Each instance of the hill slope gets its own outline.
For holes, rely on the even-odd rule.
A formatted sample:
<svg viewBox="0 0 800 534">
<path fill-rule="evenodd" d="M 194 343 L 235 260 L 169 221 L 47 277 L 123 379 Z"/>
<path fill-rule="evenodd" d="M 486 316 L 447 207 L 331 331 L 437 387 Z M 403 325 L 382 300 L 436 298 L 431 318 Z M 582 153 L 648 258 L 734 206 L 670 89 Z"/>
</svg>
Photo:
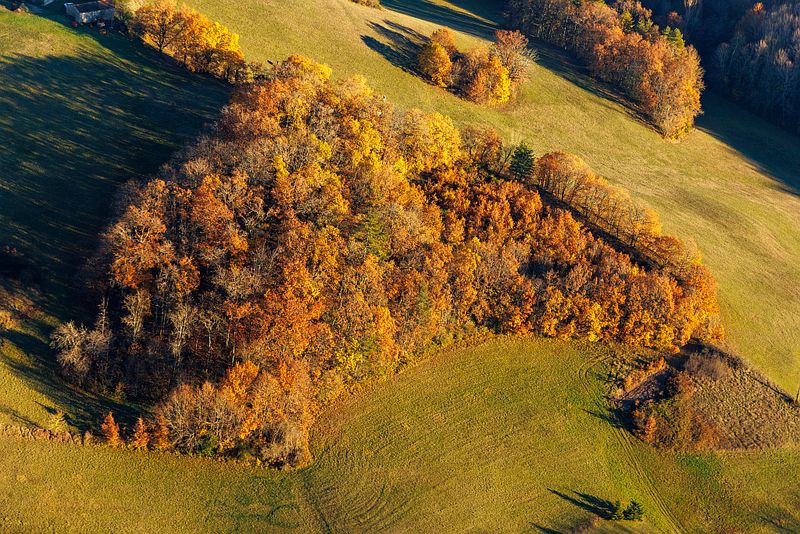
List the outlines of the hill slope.
<svg viewBox="0 0 800 534">
<path fill-rule="evenodd" d="M 800 496 L 794 484 L 800 464 L 798 451 L 676 455 L 649 450 L 609 423 L 601 400 L 603 347 L 540 340 L 500 340 L 481 347 L 444 353 L 375 389 L 327 410 L 314 434 L 316 465 L 290 474 L 195 459 L 0 438 L 0 528 L 7 531 L 120 531 L 327 530 L 486 530 L 564 530 L 612 499 L 641 498 L 648 511 L 649 523 L 623 527 L 647 531 L 706 530 L 727 526 L 758 532 L 800 530 Z M 793 386 L 800 322 L 797 182 L 799 142 L 713 98 L 701 128 L 680 145 L 667 144 L 547 49 L 516 104 L 500 111 L 480 108 L 427 85 L 393 64 L 395 43 L 445 22 L 463 31 L 462 46 L 485 34 L 497 14 L 483 2 L 384 1 L 399 12 L 365 9 L 345 0 L 247 0 L 237 3 L 195 0 L 195 4 L 240 32 L 251 57 L 277 59 L 298 51 L 330 63 L 340 74 L 366 73 L 371 84 L 397 103 L 453 114 L 460 123 L 495 125 L 511 141 L 529 140 L 538 150 L 565 149 L 581 154 L 597 169 L 660 208 L 668 230 L 697 240 L 718 276 L 734 343 L 786 387 Z M 85 316 L 74 295 L 74 276 L 104 223 L 113 190 L 123 177 L 151 172 L 224 101 L 224 90 L 165 67 L 157 57 L 118 37 L 94 38 L 47 19 L 0 13 L 0 101 L 15 111 L 0 116 L 0 226 L 41 269 L 41 294 L 31 294 L 32 313 L 4 337 L 0 351 L 0 421 L 47 424 L 50 409 L 60 408 L 79 424 L 94 416 L 104 401 L 75 392 L 53 378 L 51 353 L 45 346 L 48 327 L 57 321 Z"/>
<path fill-rule="evenodd" d="M 216 0 L 192 0 L 188 3 L 240 33 L 242 46 L 251 60 L 278 60 L 296 52 L 329 64 L 338 76 L 365 75 L 370 85 L 399 105 L 450 114 L 460 125 L 475 124 L 495 126 L 509 142 L 527 141 L 539 154 L 553 149 L 578 153 L 598 172 L 658 209 L 668 233 L 695 240 L 719 282 L 722 307 L 730 339 L 735 348 L 784 388 L 794 391 L 800 382 L 800 158 L 800 139 L 772 126 L 722 99 L 707 94 L 704 103 L 707 114 L 698 121 L 698 129 L 679 144 L 666 142 L 622 107 L 601 87 L 548 47 L 539 49 L 540 60 L 516 102 L 502 109 L 493 110 L 466 102 L 429 85 L 404 69 L 414 44 L 442 24 L 461 31 L 460 46 L 476 46 L 500 19 L 502 1 L 484 2 L 472 0 L 386 0 L 383 11 L 360 6 L 348 0 L 245 0 L 233 3 Z"/>
<path fill-rule="evenodd" d="M 7 13 L 0 8 L 0 181 L 0 244 L 16 247 L 25 265 L 21 280 L 0 276 L 0 309 L 17 308 L 15 324 L 0 336 L 0 421 L 45 425 L 56 408 L 67 413 L 69 422 L 84 424 L 94 421 L 102 400 L 70 388 L 54 376 L 54 360 L 47 344 L 50 329 L 59 322 L 72 319 L 91 320 L 95 311 L 76 276 L 97 247 L 97 237 L 110 217 L 112 197 L 117 187 L 128 179 L 154 172 L 177 148 L 195 136 L 204 123 L 213 119 L 227 98 L 227 88 L 190 76 L 181 70 L 170 70 L 158 55 L 118 35 L 100 36 L 97 32 L 69 29 L 61 17 L 51 20 L 39 16 Z"/>
<path fill-rule="evenodd" d="M 183 457 L 6 440 L 0 454 L 0 515 L 13 530 L 55 529 L 149 531 L 159 524 L 161 531 L 282 530 L 350 532 L 405 531 L 563 531 L 595 513 L 603 513 L 608 501 L 638 499 L 646 506 L 648 523 L 600 524 L 603 530 L 617 527 L 642 532 L 708 531 L 729 526 L 753 533 L 800 527 L 800 496 L 790 475 L 800 469 L 800 455 L 795 452 L 769 452 L 679 455 L 655 451 L 609 423 L 603 400 L 603 362 L 613 351 L 600 346 L 531 339 L 499 339 L 480 346 L 443 353 L 377 387 L 323 412 L 312 443 L 318 460 L 309 468 L 287 474 Z"/>
</svg>

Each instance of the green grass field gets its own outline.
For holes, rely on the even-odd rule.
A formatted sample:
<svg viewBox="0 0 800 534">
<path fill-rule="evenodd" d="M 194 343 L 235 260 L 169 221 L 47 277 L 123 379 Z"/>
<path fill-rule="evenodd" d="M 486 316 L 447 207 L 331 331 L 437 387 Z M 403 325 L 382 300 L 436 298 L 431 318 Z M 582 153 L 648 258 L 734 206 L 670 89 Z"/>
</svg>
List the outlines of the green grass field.
<svg viewBox="0 0 800 534">
<path fill-rule="evenodd" d="M 646 448 L 607 420 L 599 371 L 609 349 L 599 346 L 531 339 L 495 341 L 481 347 L 446 352 L 323 413 L 313 435 L 314 465 L 291 474 L 189 458 L 0 438 L 0 530 L 7 531 L 380 531 L 519 531 L 560 532 L 615 499 L 640 498 L 649 512 L 646 524 L 600 524 L 600 531 L 703 532 L 729 526 L 750 532 L 800 531 L 800 493 L 795 484 L 800 462 L 799 451 L 675 455 Z M 494 125 L 511 142 L 526 140 L 540 152 L 559 148 L 577 153 L 610 179 L 624 185 L 659 209 L 668 231 L 696 240 L 718 278 L 731 340 L 742 353 L 787 389 L 800 379 L 800 201 L 797 197 L 800 141 L 711 96 L 699 128 L 680 144 L 666 143 L 558 55 L 546 49 L 515 104 L 496 111 L 466 103 L 415 78 L 400 66 L 407 43 L 445 23 L 461 31 L 459 42 L 468 47 L 487 35 L 499 15 L 491 2 L 384 0 L 387 10 L 365 9 L 346 0 L 191 0 L 192 4 L 239 32 L 250 58 L 277 60 L 296 52 L 330 64 L 340 76 L 363 73 L 374 88 L 398 104 L 451 114 L 460 124 Z M 215 114 L 226 98 L 223 87 L 171 68 L 153 53 L 123 38 L 67 28 L 61 19 L 0 13 L 0 242 L 12 241 L 36 267 L 42 291 L 30 294 L 35 312 L 0 340 L 0 422 L 47 425 L 53 409 L 62 409 L 77 426 L 88 424 L 109 402 L 66 387 L 54 374 L 46 333 L 60 320 L 88 317 L 76 277 L 109 215 L 112 193 L 124 179 L 150 173 Z"/>
<path fill-rule="evenodd" d="M 800 138 L 774 127 L 724 100 L 707 94 L 697 130 L 679 144 L 667 142 L 614 101 L 598 86 L 557 53 L 545 48 L 540 49 L 540 60 L 514 103 L 496 111 L 467 102 L 429 85 L 401 67 L 410 43 L 444 24 L 463 32 L 459 37 L 461 47 L 475 46 L 490 33 L 500 14 L 501 1 L 453 0 L 384 0 L 384 11 L 355 5 L 349 0 L 245 0 L 237 3 L 217 0 L 187 0 L 192 5 L 238 32 L 249 59 L 277 61 L 296 52 L 329 64 L 337 76 L 365 75 L 370 85 L 399 105 L 446 113 L 462 124 L 495 126 L 509 142 L 527 141 L 538 153 L 562 149 L 582 156 L 596 171 L 627 188 L 659 211 L 666 231 L 697 242 L 706 262 L 717 276 L 728 334 L 732 346 L 783 387 L 794 392 L 800 384 L 800 167 Z"/>
<path fill-rule="evenodd" d="M 656 452 L 607 422 L 603 399 L 602 362 L 611 352 L 604 347 L 535 339 L 498 339 L 482 346 L 442 353 L 398 376 L 324 412 L 314 432 L 313 447 L 317 460 L 311 467 L 290 473 L 222 464 L 210 460 L 30 442 L 4 440 L 0 455 L 0 516 L 12 530 L 153 531 L 283 530 L 349 532 L 403 531 L 408 532 L 560 532 L 604 508 L 606 501 L 638 499 L 647 507 L 647 523 L 601 524 L 601 530 L 648 532 L 708 531 L 729 526 L 750 532 L 791 532 L 800 526 L 800 496 L 792 475 L 800 466 L 800 454 L 788 452 L 770 452 L 680 455 Z"/>
<path fill-rule="evenodd" d="M 67 387 L 54 376 L 53 355 L 46 345 L 50 329 L 58 322 L 71 319 L 92 320 L 92 305 L 81 295 L 83 288 L 77 276 L 97 246 L 98 235 L 110 218 L 113 193 L 122 182 L 155 171 L 179 146 L 195 136 L 203 124 L 213 119 L 227 97 L 223 86 L 168 68 L 157 54 L 118 35 L 101 36 L 96 32 L 71 30 L 60 16 L 54 20 L 32 15 L 18 15 L 0 11 L 0 180 L 0 244 L 14 245 L 24 256 L 41 290 L 24 296 L 34 301 L 30 316 L 0 338 L 0 420 L 45 425 L 54 409 L 64 410 L 72 423 L 84 425 L 96 417 L 103 401 Z"/>
</svg>

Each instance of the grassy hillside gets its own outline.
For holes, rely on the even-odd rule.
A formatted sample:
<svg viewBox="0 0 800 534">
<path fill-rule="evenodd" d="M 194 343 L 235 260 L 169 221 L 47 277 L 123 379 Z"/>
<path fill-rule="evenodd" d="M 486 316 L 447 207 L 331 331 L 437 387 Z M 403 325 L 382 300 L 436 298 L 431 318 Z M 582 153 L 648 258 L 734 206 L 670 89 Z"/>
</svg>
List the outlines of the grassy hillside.
<svg viewBox="0 0 800 534">
<path fill-rule="evenodd" d="M 110 203 L 117 186 L 128 179 L 155 171 L 175 149 L 194 136 L 205 122 L 212 120 L 227 98 L 225 88 L 167 67 L 158 55 L 118 35 L 102 36 L 96 32 L 72 30 L 60 16 L 52 20 L 38 16 L 13 14 L 0 10 L 0 150 L 0 245 L 16 246 L 27 264 L 26 280 L 0 291 L 0 306 L 8 299 L 23 310 L 19 322 L 0 339 L 0 421 L 46 423 L 54 409 L 62 409 L 74 423 L 85 423 L 99 409 L 99 400 L 67 388 L 54 377 L 52 355 L 46 344 L 50 329 L 61 320 L 91 318 L 93 309 L 86 309 L 77 275 L 97 246 L 97 236 L 110 217 Z"/>
<path fill-rule="evenodd" d="M 800 381 L 800 140 L 721 99 L 708 94 L 704 103 L 706 114 L 699 120 L 698 129 L 679 144 L 666 142 L 607 95 L 604 90 L 550 49 L 540 48 L 540 60 L 515 103 L 495 111 L 471 104 L 423 82 L 403 68 L 414 42 L 444 24 L 461 31 L 460 46 L 476 45 L 481 37 L 490 36 L 494 22 L 500 20 L 501 1 L 450 0 L 385 0 L 383 11 L 359 6 L 348 0 L 246 0 L 231 3 L 218 0 L 191 0 L 187 2 L 240 33 L 245 52 L 251 60 L 279 60 L 292 53 L 302 53 L 332 66 L 337 76 L 365 74 L 371 86 L 397 104 L 450 114 L 461 124 L 492 125 L 511 142 L 527 141 L 539 153 L 557 149 L 578 153 L 597 171 L 651 204 L 660 212 L 666 231 L 695 240 L 719 280 L 723 310 L 731 344 L 779 384 L 794 392 Z"/>
<path fill-rule="evenodd" d="M 7 440 L 0 450 L 0 516 L 12 530 L 81 530 L 160 531 L 281 530 L 351 532 L 406 531 L 495 532 L 561 532 L 607 507 L 607 501 L 636 498 L 644 502 L 649 520 L 642 524 L 625 523 L 617 530 L 643 532 L 711 531 L 732 526 L 750 532 L 792 531 L 800 526 L 800 495 L 790 474 L 800 469 L 800 455 L 791 452 L 676 455 L 656 452 L 609 423 L 603 404 L 603 363 L 610 353 L 608 348 L 551 341 L 500 339 L 481 346 L 441 354 L 399 376 L 323 413 L 312 443 L 318 461 L 309 468 L 288 474 L 182 457 Z M 603 523 L 600 532 L 621 526 Z"/>
<path fill-rule="evenodd" d="M 648 510 L 648 523 L 622 528 L 645 532 L 708 531 L 729 526 L 756 532 L 800 531 L 800 494 L 795 483 L 800 464 L 798 451 L 675 455 L 646 448 L 610 422 L 603 403 L 602 367 L 609 348 L 542 340 L 499 340 L 480 347 L 441 354 L 384 384 L 324 412 L 315 431 L 313 449 L 319 460 L 307 470 L 284 473 L 205 460 L 0 438 L 0 530 L 7 531 L 372 531 L 562 531 L 616 499 L 640 498 Z M 192 0 L 193 4 L 240 32 L 248 54 L 255 59 L 278 59 L 296 51 L 330 63 L 341 75 L 364 73 L 372 85 L 399 104 L 452 114 L 460 123 L 495 125 L 511 141 L 528 140 L 537 150 L 566 149 L 583 155 L 595 168 L 658 207 L 669 231 L 697 240 L 718 277 L 732 339 L 744 353 L 788 388 L 800 380 L 800 328 L 799 142 L 719 100 L 709 99 L 701 128 L 680 145 L 666 143 L 547 49 L 516 104 L 501 110 L 484 110 L 425 84 L 399 67 L 403 44 L 445 23 L 465 32 L 460 38 L 465 47 L 488 32 L 498 15 L 490 2 L 383 0 L 392 10 L 375 11 L 344 0 Z M 221 87 L 169 69 L 157 56 L 121 38 L 71 30 L 56 19 L 0 13 L 0 106 L 13 112 L 0 114 L 0 241 L 11 240 L 33 263 L 41 291 L 16 295 L 31 299 L 30 314 L 1 339 L 0 351 L 0 421 L 47 424 L 52 409 L 63 409 L 74 423 L 87 422 L 105 401 L 71 390 L 55 379 L 45 334 L 59 320 L 88 316 L 76 296 L 76 275 L 106 219 L 113 190 L 124 178 L 149 173 L 214 114 L 226 97 Z"/>
</svg>

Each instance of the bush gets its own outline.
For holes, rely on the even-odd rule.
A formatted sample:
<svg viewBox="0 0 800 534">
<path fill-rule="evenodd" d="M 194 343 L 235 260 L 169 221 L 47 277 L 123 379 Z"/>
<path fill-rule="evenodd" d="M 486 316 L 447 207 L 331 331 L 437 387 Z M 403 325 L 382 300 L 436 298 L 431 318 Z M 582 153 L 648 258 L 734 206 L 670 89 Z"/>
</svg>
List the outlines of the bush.
<svg viewBox="0 0 800 534">
<path fill-rule="evenodd" d="M 719 380 L 728 376 L 732 369 L 722 355 L 710 353 L 705 351 L 700 353 L 693 353 L 689 356 L 685 365 L 685 370 L 689 373 L 696 376 L 706 377 L 715 380 Z"/>
<path fill-rule="evenodd" d="M 618 500 L 613 503 L 608 519 L 614 521 L 619 521 L 624 519 L 624 509 L 622 503 Z"/>
<path fill-rule="evenodd" d="M 625 520 L 637 521 L 641 521 L 644 516 L 644 508 L 639 502 L 634 500 L 624 509 L 623 515 Z"/>
</svg>

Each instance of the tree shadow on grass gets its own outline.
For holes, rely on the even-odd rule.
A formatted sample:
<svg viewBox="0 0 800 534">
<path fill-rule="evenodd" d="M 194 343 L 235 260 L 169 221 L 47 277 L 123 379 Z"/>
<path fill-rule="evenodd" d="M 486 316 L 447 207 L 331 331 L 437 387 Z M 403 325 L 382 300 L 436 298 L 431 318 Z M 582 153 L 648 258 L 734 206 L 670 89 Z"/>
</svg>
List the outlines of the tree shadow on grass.
<svg viewBox="0 0 800 534">
<path fill-rule="evenodd" d="M 75 55 L 36 55 L 10 54 L 0 57 L 0 208 L 0 242 L 17 250 L 35 272 L 38 288 L 29 295 L 39 308 L 57 321 L 76 320 L 90 324 L 97 305 L 77 280 L 85 261 L 97 250 L 99 234 L 111 218 L 111 201 L 120 183 L 152 174 L 181 146 L 198 134 L 203 125 L 214 119 L 227 99 L 229 89 L 220 83 L 174 68 L 155 51 L 117 34 L 101 35 L 87 28 L 72 31 L 88 35 L 103 46 L 97 47 L 86 41 L 75 42 Z M 37 390 L 70 410 L 70 422 L 84 429 L 94 423 L 98 414 L 113 404 L 70 387 L 57 376 L 53 351 L 40 339 L 46 339 L 51 325 L 31 319 L 32 327 L 43 334 L 38 338 L 17 333 L 3 335 L 29 355 L 33 363 L 8 362 L 12 370 Z M 63 16 L 47 15 L 52 24 L 66 22 Z"/>
<path fill-rule="evenodd" d="M 69 412 L 66 417 L 67 423 L 81 430 L 96 430 L 102 415 L 109 411 L 113 411 L 117 420 L 122 424 L 131 425 L 138 412 L 134 406 L 117 402 L 107 398 L 86 392 L 69 384 L 59 376 L 56 362 L 50 356 L 50 348 L 38 338 L 24 333 L 14 331 L 4 334 L 5 342 L 11 342 L 30 357 L 27 361 L 6 360 L 5 365 L 18 376 L 22 378 L 53 402 L 54 406 L 39 404 L 51 414 L 56 414 L 56 406 L 69 407 Z M 34 426 L 33 422 L 17 413 L 11 407 L 3 407 L 4 411 L 19 423 L 28 426 Z"/>
<path fill-rule="evenodd" d="M 381 37 L 383 41 L 367 35 L 362 36 L 362 41 L 371 49 L 377 52 L 393 65 L 415 75 L 419 75 L 417 68 L 417 57 L 426 37 L 407 27 L 384 19 L 384 25 L 370 22 L 369 27 Z"/>
<path fill-rule="evenodd" d="M 590 494 L 573 491 L 571 495 L 550 488 L 548 491 L 580 509 L 605 519 L 609 519 L 614 511 L 614 504 L 610 501 Z"/>
<path fill-rule="evenodd" d="M 485 38 L 491 38 L 494 32 L 498 28 L 503 16 L 504 0 L 450 0 L 449 3 L 452 7 L 428 0 L 382 0 L 382 4 L 385 8 L 468 34 Z"/>
</svg>

